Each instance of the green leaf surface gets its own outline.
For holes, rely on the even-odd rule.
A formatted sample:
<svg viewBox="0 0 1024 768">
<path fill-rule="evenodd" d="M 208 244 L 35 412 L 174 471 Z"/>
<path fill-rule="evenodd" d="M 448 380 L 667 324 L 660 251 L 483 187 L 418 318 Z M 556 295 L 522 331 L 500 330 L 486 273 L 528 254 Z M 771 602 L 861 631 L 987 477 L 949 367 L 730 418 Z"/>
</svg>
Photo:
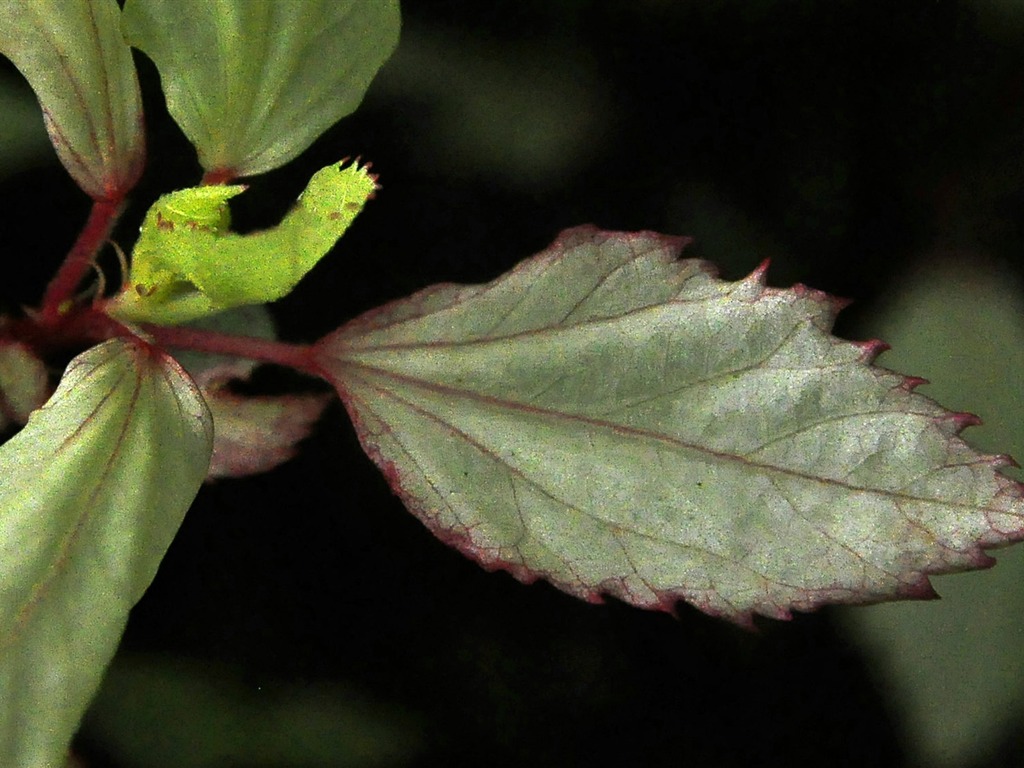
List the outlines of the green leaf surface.
<svg viewBox="0 0 1024 768">
<path fill-rule="evenodd" d="M 152 0 L 127 0 L 124 11 L 125 30 L 131 44 L 146 53 L 159 69 L 169 111 L 198 151 L 200 163 L 208 171 L 221 171 L 233 176 L 247 176 L 271 170 L 292 160 L 334 123 L 357 108 L 372 78 L 397 45 L 401 17 L 397 0 Z"/>
<path fill-rule="evenodd" d="M 0 677 L 0 765 L 13 768 L 49 768 L 63 764 L 68 744 L 116 649 L 129 612 L 150 583 L 206 472 L 213 439 L 209 414 L 195 386 L 171 358 L 139 343 L 113 339 L 74 358 L 52 398 L 13 439 L 0 447 Z"/>
<path fill-rule="evenodd" d="M 347 405 L 364 446 L 409 508 L 434 532 L 487 567 L 506 569 L 525 582 L 543 577 L 566 591 L 595 602 L 608 593 L 636 605 L 670 610 L 678 599 L 743 624 L 755 613 L 780 618 L 830 602 L 865 602 L 932 595 L 927 575 L 989 565 L 984 549 L 1024 537 L 1022 488 L 998 472 L 1007 460 L 977 453 L 957 436 L 972 418 L 949 412 L 912 390 L 918 382 L 870 365 L 883 344 L 845 342 L 828 334 L 840 304 L 803 286 L 783 291 L 764 287 L 762 270 L 737 283 L 717 280 L 706 262 L 676 260 L 681 240 L 648 233 L 618 234 L 582 228 L 565 232 L 551 247 L 489 285 L 438 286 L 356 319 L 318 343 L 319 362 Z"/>
<path fill-rule="evenodd" d="M 61 160 L 75 181 L 94 199 L 116 199 L 124 196 L 136 182 L 144 164 L 144 143 L 140 94 L 130 50 L 122 37 L 117 0 L 0 0 L 0 53 L 10 58 L 32 86 L 43 110 L 46 128 Z"/>
<path fill-rule="evenodd" d="M 123 291 L 111 302 L 109 313 L 126 320 L 171 324 L 196 319 L 233 307 L 270 302 L 287 295 L 301 279 L 328 252 L 347 229 L 377 186 L 366 166 L 334 164 L 318 171 L 294 206 L 277 227 L 245 235 L 229 232 L 230 218 L 228 200 L 246 190 L 244 186 L 205 186 L 181 190 L 162 196 L 148 211 L 132 254 L 131 268 Z"/>
</svg>

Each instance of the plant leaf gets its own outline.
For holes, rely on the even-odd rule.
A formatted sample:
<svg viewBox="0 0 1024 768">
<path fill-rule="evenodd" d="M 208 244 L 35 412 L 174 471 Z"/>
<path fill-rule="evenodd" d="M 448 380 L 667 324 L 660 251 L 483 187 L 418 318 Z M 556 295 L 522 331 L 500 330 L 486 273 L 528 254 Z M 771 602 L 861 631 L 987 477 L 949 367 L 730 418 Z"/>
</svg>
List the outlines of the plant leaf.
<svg viewBox="0 0 1024 768">
<path fill-rule="evenodd" d="M 146 590 L 206 472 L 212 439 L 209 413 L 193 383 L 170 357 L 141 343 L 113 339 L 76 357 L 68 367 L 54 395 L 0 451 L 0 679 L 0 765 L 23 768 L 62 765 L 69 742 L 116 649 L 130 609 Z"/>
<path fill-rule="evenodd" d="M 170 113 L 197 150 L 202 168 L 232 177 L 253 175 L 277 168 L 297 156 L 331 125 L 356 109 L 373 77 L 397 45 L 400 17 L 398 0 L 289 0 L 127 0 L 124 11 L 124 26 L 129 42 L 152 58 L 159 70 Z"/>
<path fill-rule="evenodd" d="M 972 418 L 951 413 L 912 391 L 918 382 L 869 365 L 884 345 L 847 343 L 828 335 L 840 302 L 801 286 L 785 291 L 764 287 L 762 270 L 735 284 L 717 280 L 706 262 L 675 260 L 683 241 L 649 233 L 619 234 L 581 228 L 565 232 L 550 248 L 489 285 L 435 287 L 354 320 L 317 344 L 318 357 L 354 419 L 363 445 L 409 508 L 435 533 L 487 567 L 506 569 L 524 582 L 543 577 L 568 592 L 596 602 L 606 593 L 639 606 L 669 610 L 681 598 L 712 614 L 746 624 L 754 613 L 781 618 L 831 602 L 863 602 L 933 595 L 926 575 L 982 567 L 992 562 L 982 551 L 1023 537 L 1021 487 L 996 471 L 1009 459 L 977 454 L 957 436 Z"/>
<path fill-rule="evenodd" d="M 0 0 L 0 53 L 10 58 L 32 86 L 42 107 L 47 130 L 61 160 L 78 185 L 94 199 L 122 199 L 137 181 L 144 163 L 144 142 L 140 93 L 129 46 L 124 42 L 120 27 L 120 11 L 116 0 Z"/>
<path fill-rule="evenodd" d="M 334 164 L 318 171 L 296 203 L 277 227 L 245 235 L 228 232 L 230 217 L 227 201 L 243 191 L 246 187 L 213 185 L 181 190 L 162 196 L 148 211 L 133 251 L 130 271 L 124 290 L 114 298 L 107 311 L 123 319 L 168 324 L 188 321 L 238 306 L 270 302 L 287 295 L 308 271 L 335 245 L 375 190 L 377 182 L 366 166 Z"/>
<path fill-rule="evenodd" d="M 223 386 L 208 386 L 202 391 L 212 413 L 215 426 L 214 450 L 207 479 L 243 477 L 268 471 L 294 458 L 298 443 L 307 437 L 331 398 L 322 394 L 269 396 L 248 396 L 236 394 Z"/>
<path fill-rule="evenodd" d="M 31 412 L 43 405 L 51 391 L 48 374 L 44 364 L 26 345 L 16 342 L 0 341 L 0 429 L 4 429 L 13 424 L 21 425 L 27 421 Z"/>
</svg>

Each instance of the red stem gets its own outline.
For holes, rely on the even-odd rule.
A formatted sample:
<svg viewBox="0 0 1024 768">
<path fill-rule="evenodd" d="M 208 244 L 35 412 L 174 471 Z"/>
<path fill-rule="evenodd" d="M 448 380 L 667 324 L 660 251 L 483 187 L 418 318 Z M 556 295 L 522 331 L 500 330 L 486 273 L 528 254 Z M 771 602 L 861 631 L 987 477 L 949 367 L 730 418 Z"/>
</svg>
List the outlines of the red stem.
<svg viewBox="0 0 1024 768">
<path fill-rule="evenodd" d="M 323 375 L 313 355 L 313 348 L 308 345 L 299 345 L 253 337 L 238 336 L 211 331 L 175 326 L 158 326 L 146 324 L 142 327 L 158 345 L 240 357 L 288 367 L 321 379 Z"/>
<path fill-rule="evenodd" d="M 41 309 L 41 323 L 53 326 L 59 319 L 65 304 L 73 298 L 98 251 L 106 241 L 123 208 L 123 199 L 116 200 L 98 200 L 94 202 L 87 221 L 65 260 L 45 291 Z"/>
</svg>

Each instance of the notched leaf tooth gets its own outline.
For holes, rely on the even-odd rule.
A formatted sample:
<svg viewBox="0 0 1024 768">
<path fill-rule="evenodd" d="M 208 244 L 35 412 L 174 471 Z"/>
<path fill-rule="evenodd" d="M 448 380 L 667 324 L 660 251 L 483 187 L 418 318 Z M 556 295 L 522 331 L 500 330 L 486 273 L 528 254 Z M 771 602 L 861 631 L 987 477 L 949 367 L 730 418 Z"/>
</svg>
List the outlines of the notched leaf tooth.
<svg viewBox="0 0 1024 768">
<path fill-rule="evenodd" d="M 872 339 L 863 341 L 851 342 L 855 346 L 861 349 L 861 355 L 860 362 L 869 365 L 875 362 L 879 355 L 891 348 L 886 342 L 878 339 Z"/>
<path fill-rule="evenodd" d="M 981 418 L 973 414 L 966 412 L 949 412 L 938 420 L 946 423 L 949 434 L 958 435 L 966 428 L 974 426 L 978 426 L 982 424 Z"/>
</svg>

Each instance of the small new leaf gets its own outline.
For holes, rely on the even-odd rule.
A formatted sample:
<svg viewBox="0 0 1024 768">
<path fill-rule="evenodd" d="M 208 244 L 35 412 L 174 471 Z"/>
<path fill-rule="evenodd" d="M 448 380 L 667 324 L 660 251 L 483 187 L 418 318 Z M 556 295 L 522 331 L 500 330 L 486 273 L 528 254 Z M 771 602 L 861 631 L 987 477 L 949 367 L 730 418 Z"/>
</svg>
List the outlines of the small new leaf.
<svg viewBox="0 0 1024 768">
<path fill-rule="evenodd" d="M 287 295 L 301 279 L 336 243 L 374 192 L 377 183 L 367 166 L 334 164 L 318 171 L 293 207 L 277 227 L 244 235 L 230 232 L 229 200 L 245 190 L 245 186 L 205 186 L 181 190 L 162 196 L 148 211 L 132 254 L 131 268 L 122 292 L 111 302 L 108 312 L 125 320 L 172 324 L 200 318 L 233 307 L 270 302 Z"/>
<path fill-rule="evenodd" d="M 0 766 L 64 766 L 68 744 L 116 649 L 129 612 L 150 583 L 206 473 L 211 451 L 212 431 L 209 413 L 196 387 L 171 358 L 140 343 L 112 339 L 73 359 L 53 396 L 15 437 L 0 447 L 0 525 Z"/>
<path fill-rule="evenodd" d="M 884 344 L 845 342 L 828 334 L 840 303 L 804 287 L 780 290 L 765 287 L 761 270 L 734 284 L 717 279 L 707 263 L 676 259 L 683 242 L 659 235 L 608 233 L 584 227 L 564 233 L 551 247 L 487 286 L 437 286 L 352 321 L 317 344 L 320 364 L 347 405 L 363 445 L 405 503 L 432 531 L 487 567 L 506 569 L 525 582 L 544 577 L 567 592 L 595 602 L 608 593 L 638 606 L 671 610 L 677 599 L 743 624 L 755 613 L 780 618 L 825 604 L 931 596 L 927 575 L 983 567 L 993 562 L 982 550 L 1024 538 L 1022 488 L 997 470 L 1010 460 L 976 453 L 958 435 L 973 418 L 949 412 L 912 390 L 919 382 L 870 365 Z"/>
<path fill-rule="evenodd" d="M 223 386 L 206 386 L 202 391 L 212 413 L 215 429 L 214 448 L 207 479 L 238 478 L 268 471 L 288 461 L 295 456 L 299 442 L 306 438 L 332 397 L 322 394 L 267 396 L 245 396 L 236 394 Z"/>
</svg>

